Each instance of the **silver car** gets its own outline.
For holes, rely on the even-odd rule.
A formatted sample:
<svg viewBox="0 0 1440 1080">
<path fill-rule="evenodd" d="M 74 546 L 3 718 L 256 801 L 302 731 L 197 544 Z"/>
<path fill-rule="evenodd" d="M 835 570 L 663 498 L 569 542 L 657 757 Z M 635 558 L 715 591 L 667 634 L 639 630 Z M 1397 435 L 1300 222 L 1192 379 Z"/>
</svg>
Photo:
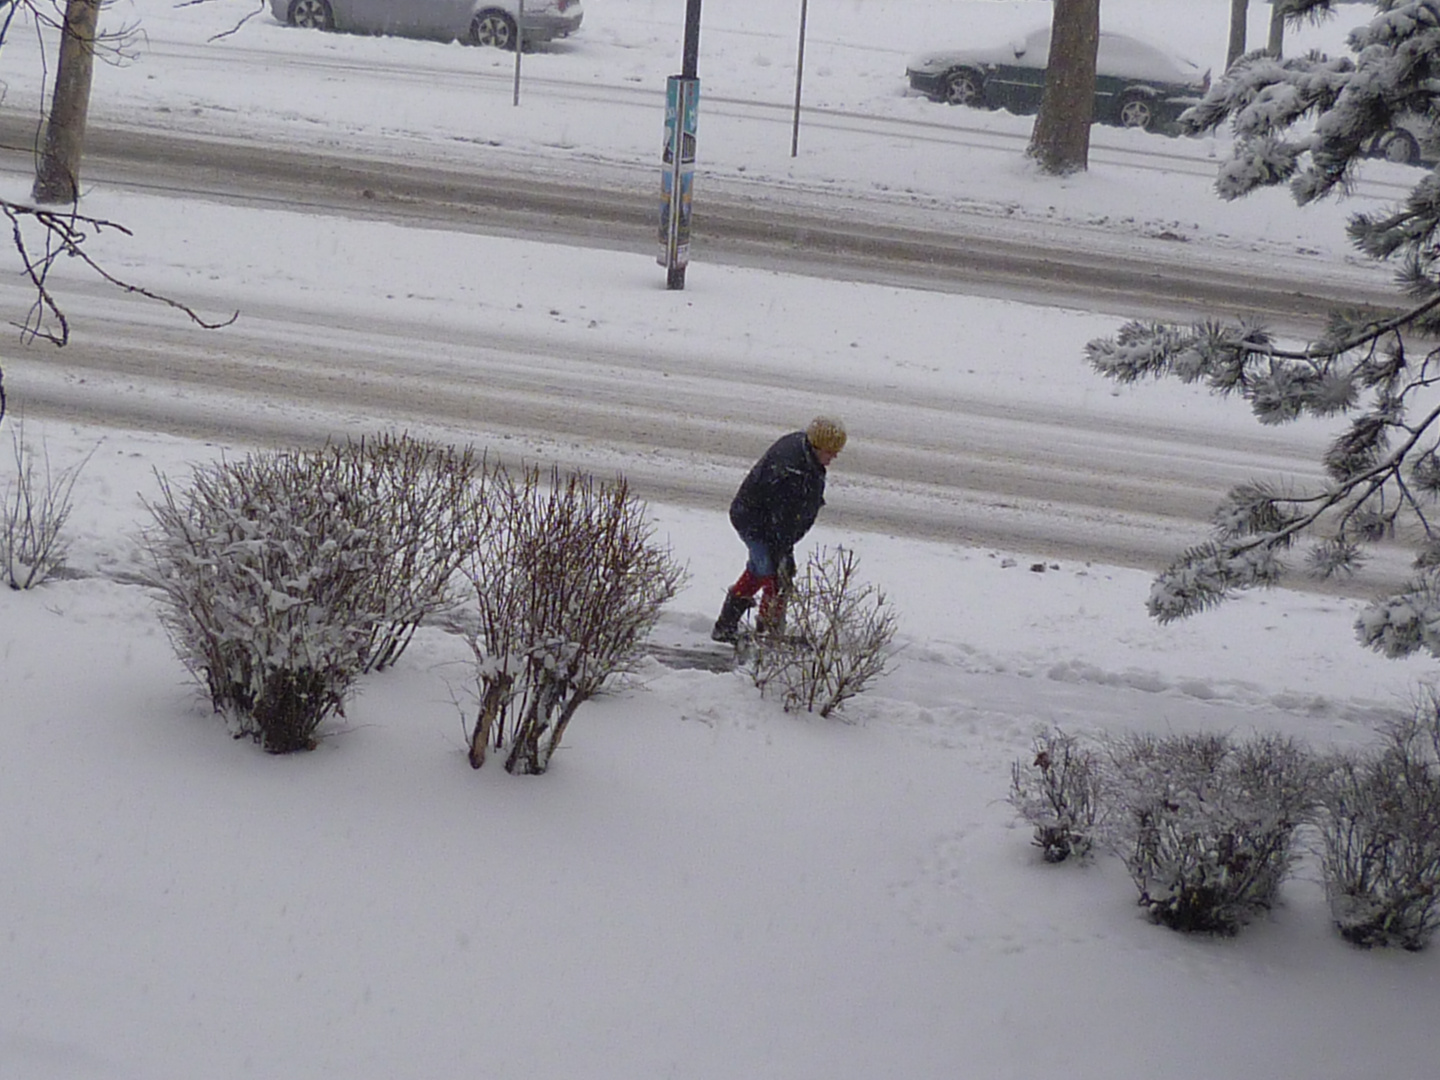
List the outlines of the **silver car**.
<svg viewBox="0 0 1440 1080">
<path fill-rule="evenodd" d="M 550 41 L 574 33 L 583 20 L 582 0 L 524 0 L 522 27 L 518 0 L 270 0 L 271 11 L 277 20 L 298 27 L 464 42 L 513 50 L 518 39 L 526 43 Z"/>
</svg>

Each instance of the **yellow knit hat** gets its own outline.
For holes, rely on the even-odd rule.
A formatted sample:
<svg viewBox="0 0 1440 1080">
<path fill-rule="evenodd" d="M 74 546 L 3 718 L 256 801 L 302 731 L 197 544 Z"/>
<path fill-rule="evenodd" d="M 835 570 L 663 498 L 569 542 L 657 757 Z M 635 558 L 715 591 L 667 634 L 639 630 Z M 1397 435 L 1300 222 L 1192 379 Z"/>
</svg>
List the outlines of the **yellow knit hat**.
<svg viewBox="0 0 1440 1080">
<path fill-rule="evenodd" d="M 806 430 L 809 443 L 818 451 L 838 454 L 846 444 L 847 434 L 843 423 L 837 419 L 818 415 L 811 421 Z"/>
</svg>

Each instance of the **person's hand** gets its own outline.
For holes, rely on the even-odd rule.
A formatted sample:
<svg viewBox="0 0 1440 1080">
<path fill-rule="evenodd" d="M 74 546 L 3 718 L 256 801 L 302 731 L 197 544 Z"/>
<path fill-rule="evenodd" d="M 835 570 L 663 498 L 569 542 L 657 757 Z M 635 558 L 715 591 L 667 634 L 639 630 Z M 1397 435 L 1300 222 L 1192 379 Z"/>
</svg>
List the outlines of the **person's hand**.
<svg viewBox="0 0 1440 1080">
<path fill-rule="evenodd" d="M 783 552 L 777 561 L 777 573 L 782 589 L 788 590 L 794 581 L 797 571 L 793 550 Z"/>
</svg>

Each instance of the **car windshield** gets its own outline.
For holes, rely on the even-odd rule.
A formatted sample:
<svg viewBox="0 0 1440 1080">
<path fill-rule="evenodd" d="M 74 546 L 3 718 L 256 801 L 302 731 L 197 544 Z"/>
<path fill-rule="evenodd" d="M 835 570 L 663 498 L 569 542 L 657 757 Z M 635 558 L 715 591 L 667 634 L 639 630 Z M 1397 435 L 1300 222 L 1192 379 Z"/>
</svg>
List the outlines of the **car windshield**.
<svg viewBox="0 0 1440 1080">
<path fill-rule="evenodd" d="M 1017 65 L 1031 67 L 1043 67 L 1047 66 L 1050 47 L 1051 28 L 1047 27 L 1032 32 L 1023 38 L 1012 41 Z"/>
<path fill-rule="evenodd" d="M 1102 31 L 1097 58 L 1097 73 L 1125 78 L 1174 83 L 1198 83 L 1203 75 L 1199 66 L 1149 43 L 1130 37 Z M 1042 68 L 1048 65 L 1052 29 L 1045 26 L 1011 42 L 1016 66 Z"/>
<path fill-rule="evenodd" d="M 1170 55 L 1150 44 L 1132 38 L 1102 33 L 1097 60 L 1097 69 L 1100 73 L 1122 75 L 1132 78 L 1163 82 L 1181 83 L 1198 81 L 1201 75 L 1198 66 Z"/>
</svg>

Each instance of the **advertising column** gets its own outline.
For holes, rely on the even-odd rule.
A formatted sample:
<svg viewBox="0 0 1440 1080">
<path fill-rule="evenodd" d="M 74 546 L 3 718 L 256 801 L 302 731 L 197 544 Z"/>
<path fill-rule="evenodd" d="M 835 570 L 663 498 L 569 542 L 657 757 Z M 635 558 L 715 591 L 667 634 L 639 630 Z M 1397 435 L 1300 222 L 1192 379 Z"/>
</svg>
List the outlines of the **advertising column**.
<svg viewBox="0 0 1440 1080">
<path fill-rule="evenodd" d="M 667 268 L 667 289 L 683 289 L 689 251 L 699 90 L 699 78 L 672 75 L 667 81 L 665 124 L 665 143 L 663 151 L 661 214 L 659 224 L 659 264 Z"/>
</svg>

